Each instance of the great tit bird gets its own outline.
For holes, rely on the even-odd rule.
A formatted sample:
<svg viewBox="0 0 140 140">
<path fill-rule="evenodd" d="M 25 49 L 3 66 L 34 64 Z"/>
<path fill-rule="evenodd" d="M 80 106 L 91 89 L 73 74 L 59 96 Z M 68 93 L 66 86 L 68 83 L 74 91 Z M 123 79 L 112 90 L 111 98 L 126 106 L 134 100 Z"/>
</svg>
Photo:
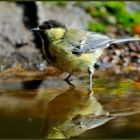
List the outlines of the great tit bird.
<svg viewBox="0 0 140 140">
<path fill-rule="evenodd" d="M 32 29 L 32 31 L 38 32 L 42 41 L 42 45 L 43 53 L 46 58 L 47 62 L 58 68 L 62 70 L 62 71 L 69 72 L 69 76 L 65 79 L 68 83 L 72 85 L 70 82 L 70 77 L 73 73 L 86 72 L 90 73 L 89 74 L 90 88 L 90 97 L 93 93 L 92 86 L 92 78 L 95 68 L 94 70 L 94 65 L 95 65 L 98 59 L 102 54 L 104 49 L 108 47 L 112 44 L 120 43 L 130 41 L 140 41 L 140 38 L 129 38 L 113 39 L 105 35 L 100 34 L 98 33 L 80 30 L 74 29 L 67 29 L 67 27 L 61 23 L 55 20 L 47 20 L 49 21 L 45 21 L 42 23 L 37 27 Z"/>
</svg>

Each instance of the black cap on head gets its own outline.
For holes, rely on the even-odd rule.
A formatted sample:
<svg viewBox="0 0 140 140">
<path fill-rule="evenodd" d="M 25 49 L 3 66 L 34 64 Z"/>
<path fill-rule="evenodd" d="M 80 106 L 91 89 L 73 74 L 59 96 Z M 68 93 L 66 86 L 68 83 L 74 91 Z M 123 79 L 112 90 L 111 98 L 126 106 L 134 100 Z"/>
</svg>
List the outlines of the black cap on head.
<svg viewBox="0 0 140 140">
<path fill-rule="evenodd" d="M 55 20 L 47 20 L 49 21 L 45 21 L 39 25 L 39 29 L 41 30 L 45 30 L 53 28 L 62 28 L 66 29 L 66 26 L 63 24 Z"/>
</svg>

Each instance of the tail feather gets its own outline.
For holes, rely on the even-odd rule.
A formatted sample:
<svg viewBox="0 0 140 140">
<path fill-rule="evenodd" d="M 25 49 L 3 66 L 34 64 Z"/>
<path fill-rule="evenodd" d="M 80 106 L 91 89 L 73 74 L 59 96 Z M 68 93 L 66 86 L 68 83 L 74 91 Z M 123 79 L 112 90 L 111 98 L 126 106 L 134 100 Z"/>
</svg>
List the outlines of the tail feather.
<svg viewBox="0 0 140 140">
<path fill-rule="evenodd" d="M 112 39 L 110 43 L 111 44 L 116 44 L 125 42 L 134 41 L 140 41 L 140 38 L 136 38 L 130 37 L 130 38 L 116 39 Z"/>
</svg>

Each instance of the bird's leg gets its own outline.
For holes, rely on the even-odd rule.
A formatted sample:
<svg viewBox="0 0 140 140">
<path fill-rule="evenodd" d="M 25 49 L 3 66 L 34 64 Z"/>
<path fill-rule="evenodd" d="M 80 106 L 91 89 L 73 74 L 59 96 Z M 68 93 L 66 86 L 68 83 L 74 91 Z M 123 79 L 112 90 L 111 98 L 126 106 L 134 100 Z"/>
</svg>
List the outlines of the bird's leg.
<svg viewBox="0 0 140 140">
<path fill-rule="evenodd" d="M 70 74 L 64 79 L 71 87 L 75 87 L 74 86 L 70 81 L 71 81 L 70 76 L 71 78 L 72 73 L 68 73 Z"/>
<path fill-rule="evenodd" d="M 88 69 L 89 77 L 90 86 L 90 90 L 89 97 L 93 95 L 93 91 L 92 86 L 93 82 L 92 81 L 92 77 L 94 73 L 94 68 L 93 67 L 89 67 Z"/>
</svg>

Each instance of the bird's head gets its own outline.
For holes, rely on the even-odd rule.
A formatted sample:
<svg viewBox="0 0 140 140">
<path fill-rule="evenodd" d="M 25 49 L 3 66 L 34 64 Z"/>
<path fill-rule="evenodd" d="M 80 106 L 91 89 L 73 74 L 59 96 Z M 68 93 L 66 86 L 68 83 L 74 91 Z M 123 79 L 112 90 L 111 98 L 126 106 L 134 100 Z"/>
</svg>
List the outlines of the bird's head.
<svg viewBox="0 0 140 140">
<path fill-rule="evenodd" d="M 31 29 L 31 30 L 40 34 L 42 38 L 42 35 L 45 34 L 47 38 L 51 39 L 52 40 L 59 39 L 63 37 L 67 29 L 65 25 L 55 20 L 47 20 L 49 21 L 45 21 L 41 23 L 38 27 Z"/>
</svg>

